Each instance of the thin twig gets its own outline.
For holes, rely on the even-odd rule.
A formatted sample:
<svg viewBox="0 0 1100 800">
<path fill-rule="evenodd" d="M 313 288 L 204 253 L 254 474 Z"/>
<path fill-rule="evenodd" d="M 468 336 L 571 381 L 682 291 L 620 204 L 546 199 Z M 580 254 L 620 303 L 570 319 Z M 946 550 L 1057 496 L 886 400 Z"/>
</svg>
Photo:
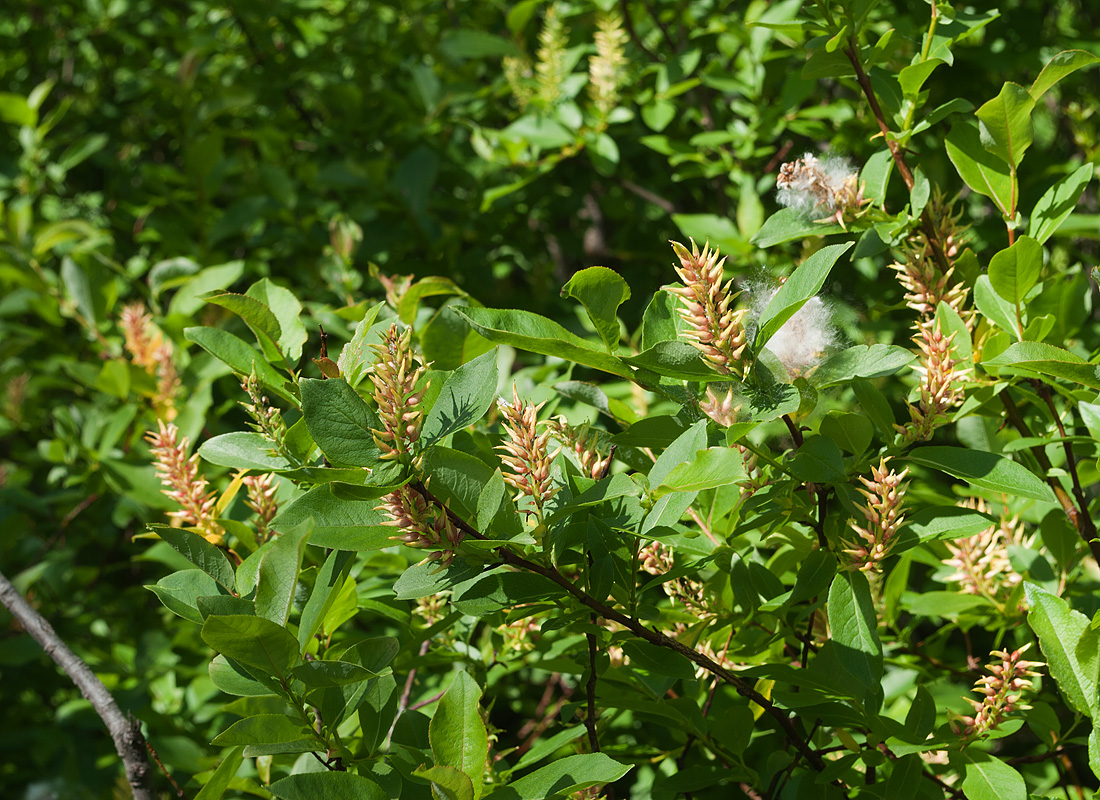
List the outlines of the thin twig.
<svg viewBox="0 0 1100 800">
<path fill-rule="evenodd" d="M 1096 538 L 1096 529 L 1095 524 L 1088 512 L 1088 502 L 1079 479 L 1076 461 L 1071 444 L 1066 435 L 1066 431 L 1052 399 L 1050 388 L 1045 382 L 1036 379 L 1032 382 L 1041 397 L 1045 402 L 1052 416 L 1061 437 L 1066 458 L 1066 465 L 1071 478 L 1074 494 L 1084 527 L 1082 531 L 1090 540 Z"/>
<path fill-rule="evenodd" d="M 92 706 L 107 728 L 124 767 L 135 800 L 154 800 L 156 794 L 152 785 L 153 772 L 148 761 L 145 739 L 141 731 L 140 722 L 123 714 L 111 694 L 83 660 L 76 655 L 58 635 L 47 620 L 32 607 L 1 571 L 0 574 L 0 601 L 26 631 L 58 666 L 62 668 Z"/>
</svg>

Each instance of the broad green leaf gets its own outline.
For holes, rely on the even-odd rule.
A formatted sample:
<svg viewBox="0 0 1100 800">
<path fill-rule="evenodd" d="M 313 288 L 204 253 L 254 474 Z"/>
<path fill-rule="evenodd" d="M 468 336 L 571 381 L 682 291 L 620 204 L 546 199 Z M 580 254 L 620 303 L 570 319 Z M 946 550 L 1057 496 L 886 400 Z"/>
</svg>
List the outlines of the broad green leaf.
<svg viewBox="0 0 1100 800">
<path fill-rule="evenodd" d="M 28 104 L 27 99 L 18 94 L 7 92 L 0 92 L 0 120 L 7 123 L 21 126 L 34 127 L 38 121 L 38 112 Z"/>
<path fill-rule="evenodd" d="M 474 797 L 480 797 L 488 750 L 487 732 L 481 714 L 479 703 L 482 692 L 480 685 L 465 671 L 455 673 L 455 678 L 439 702 L 429 727 L 429 736 L 434 760 L 437 765 L 454 767 L 468 776 L 474 788 Z"/>
<path fill-rule="evenodd" d="M 923 617 L 940 617 L 953 620 L 965 613 L 975 608 L 992 608 L 990 601 L 984 597 L 976 595 L 966 595 L 953 591 L 928 591 L 903 598 L 903 605 L 912 614 Z"/>
<path fill-rule="evenodd" d="M 679 299 L 667 291 L 662 290 L 655 293 L 644 313 L 641 331 L 640 349 L 644 352 L 651 349 L 660 342 L 677 340 L 680 331 L 686 329 L 687 325 L 682 318 L 680 312 L 683 306 Z"/>
<path fill-rule="evenodd" d="M 343 587 L 352 565 L 351 554 L 347 551 L 335 549 L 329 554 L 317 575 L 308 601 L 302 611 L 299 627 L 298 639 L 300 647 L 304 652 L 309 642 L 321 627 L 322 621 Z"/>
<path fill-rule="evenodd" d="M 858 378 L 851 381 L 851 386 L 862 411 L 871 419 L 882 434 L 890 441 L 895 434 L 896 418 L 888 401 L 883 395 L 869 380 Z"/>
<path fill-rule="evenodd" d="M 434 445 L 425 451 L 423 461 L 423 473 L 431 477 L 431 490 L 441 502 L 449 503 L 451 509 L 467 520 L 476 517 L 479 499 L 486 485 L 493 476 L 494 470 L 479 458 L 461 451 Z"/>
<path fill-rule="evenodd" d="M 491 341 L 535 353 L 557 357 L 628 379 L 632 373 L 618 358 L 598 350 L 589 342 L 575 335 L 553 321 L 533 313 L 519 310 L 455 307 L 455 311 L 463 316 L 477 332 Z"/>
<path fill-rule="evenodd" d="M 231 662 L 221 655 L 213 657 L 209 665 L 208 671 L 211 681 L 215 687 L 229 695 L 241 697 L 259 697 L 272 695 L 274 689 L 243 673 L 243 667 L 239 668 L 235 662 Z"/>
<path fill-rule="evenodd" d="M 282 714 L 259 714 L 237 721 L 213 740 L 212 744 L 219 746 L 232 746 L 262 744 L 275 744 L 295 742 L 305 739 L 314 739 L 319 750 L 323 745 L 315 736 L 312 730 L 301 721 L 294 721 Z"/>
<path fill-rule="evenodd" d="M 513 781 L 506 787 L 495 790 L 485 800 L 544 800 L 549 796 L 565 795 L 592 786 L 614 782 L 629 772 L 631 766 L 620 764 L 601 752 L 564 757 L 528 775 Z"/>
<path fill-rule="evenodd" d="M 255 600 L 256 614 L 282 626 L 286 624 L 293 602 L 303 555 L 315 521 L 307 519 L 294 526 L 280 529 L 271 546 L 264 554 L 259 566 Z"/>
<path fill-rule="evenodd" d="M 202 569 L 185 569 L 168 574 L 154 585 L 146 585 L 145 588 L 153 592 L 169 610 L 187 620 L 201 624 L 204 620 L 197 607 L 197 598 L 218 593 L 218 586 L 215 580 Z"/>
<path fill-rule="evenodd" d="M 212 648 L 226 657 L 282 678 L 288 675 L 289 671 L 299 659 L 299 649 L 297 640 L 287 629 L 269 620 L 256 616 L 233 615 L 208 617 L 202 628 L 202 638 Z"/>
<path fill-rule="evenodd" d="M 911 461 L 940 470 L 957 478 L 967 481 L 970 485 L 1017 497 L 1027 498 L 1054 503 L 1056 499 L 1052 490 L 1044 481 L 1022 465 L 996 454 L 959 447 L 941 446 L 926 446 L 913 449 L 906 457 Z"/>
<path fill-rule="evenodd" d="M 632 366 L 647 370 L 658 375 L 688 381 L 701 381 L 715 382 L 725 380 L 702 357 L 701 351 L 686 341 L 668 340 L 659 342 L 649 349 L 637 355 L 624 357 L 623 361 Z"/>
<path fill-rule="evenodd" d="M 821 420 L 820 429 L 821 433 L 832 440 L 843 450 L 854 455 L 858 455 L 864 452 L 869 446 L 874 434 L 874 426 L 870 419 L 862 414 L 852 413 L 831 412 Z"/>
<path fill-rule="evenodd" d="M 1029 92 L 1032 99 L 1036 101 L 1060 80 L 1078 69 L 1100 62 L 1100 57 L 1083 50 L 1067 50 L 1056 54 L 1044 67 L 1030 88 Z"/>
<path fill-rule="evenodd" d="M 654 491 L 654 497 L 658 498 L 671 492 L 695 492 L 732 484 L 745 479 L 743 460 L 740 451 L 727 447 L 714 447 L 697 451 L 692 459 L 677 464 Z"/>
<path fill-rule="evenodd" d="M 497 377 L 497 348 L 461 366 L 450 375 L 427 416 L 422 428 L 421 439 L 424 446 L 431 445 L 452 433 L 473 424 L 482 418 L 496 397 Z"/>
<path fill-rule="evenodd" d="M 983 274 L 978 277 L 975 283 L 974 294 L 974 300 L 979 312 L 1003 330 L 1009 333 L 1019 341 L 1020 331 L 1015 318 L 1015 309 L 993 289 L 989 276 Z"/>
<path fill-rule="evenodd" d="M 988 268 L 989 283 L 1001 297 L 1014 305 L 1019 306 L 1038 280 L 1043 264 L 1043 248 L 1037 241 L 1028 236 L 1021 236 L 1013 245 L 993 255 Z"/>
<path fill-rule="evenodd" d="M 224 290 L 238 280 L 245 271 L 245 262 L 238 260 L 219 265 L 202 268 L 185 282 L 177 291 L 169 303 L 168 315 L 178 314 L 185 317 L 193 317 L 206 303 L 205 295 L 215 291 Z"/>
<path fill-rule="evenodd" d="M 852 247 L 853 243 L 826 246 L 806 259 L 772 296 L 760 317 L 753 350 L 758 354 L 777 331 L 813 297 L 817 295 L 837 260 Z"/>
<path fill-rule="evenodd" d="M 996 524 L 997 520 L 980 512 L 955 506 L 931 506 L 920 509 L 908 516 L 904 527 L 915 533 L 922 542 L 940 539 L 956 539 L 975 535 Z"/>
<path fill-rule="evenodd" d="M 428 276 L 411 285 L 407 291 L 402 295 L 398 305 L 398 317 L 407 325 L 412 325 L 415 320 L 417 309 L 422 298 L 436 296 L 446 296 L 457 295 L 465 298 L 469 297 L 467 293 L 455 284 L 451 279 L 444 276 Z"/>
<path fill-rule="evenodd" d="M 665 482 L 670 473 L 679 465 L 693 458 L 699 450 L 705 449 L 707 443 L 706 420 L 701 420 L 679 436 L 657 459 L 649 473 L 649 481 L 651 489 L 655 489 Z"/>
<path fill-rule="evenodd" d="M 432 796 L 441 800 L 475 800 L 480 794 L 480 790 L 475 795 L 475 787 L 467 775 L 454 767 L 437 765 L 429 768 L 421 767 L 412 773 L 416 776 L 431 782 Z"/>
<path fill-rule="evenodd" d="M 1100 726 L 1094 726 L 1088 738 L 1088 753 L 1089 765 L 1095 776 L 1100 777 Z"/>
<path fill-rule="evenodd" d="M 540 575 L 498 567 L 481 573 L 453 585 L 451 601 L 455 609 L 471 616 L 482 616 L 516 607 L 520 604 L 564 596 L 564 590 L 551 580 Z"/>
<path fill-rule="evenodd" d="M 1042 342 L 1018 342 L 1012 344 L 1004 351 L 996 357 L 984 362 L 982 365 L 1011 367 L 1026 370 L 1053 377 L 1062 378 L 1096 389 L 1100 389 L 1100 365 L 1089 363 L 1076 354 Z"/>
<path fill-rule="evenodd" d="M 682 234 L 697 242 L 706 242 L 719 251 L 726 254 L 750 251 L 748 243 L 731 220 L 727 217 L 713 214 L 673 214 L 672 218 Z"/>
<path fill-rule="evenodd" d="M 195 796 L 195 800 L 220 800 L 243 762 L 242 749 L 238 747 L 228 752 L 211 776 Z"/>
<path fill-rule="evenodd" d="M 618 273 L 605 267 L 595 266 L 576 272 L 562 290 L 562 295 L 575 299 L 582 303 L 597 332 L 606 344 L 609 352 L 614 352 L 618 347 L 620 336 L 620 327 L 616 311 L 631 295 L 630 288 L 626 282 Z"/>
<path fill-rule="evenodd" d="M 247 291 L 246 295 L 255 299 L 269 308 L 277 320 L 280 332 L 278 343 L 281 350 L 286 356 L 291 365 L 295 365 L 301 357 L 303 346 L 308 338 L 308 334 L 301 320 L 302 305 L 291 291 L 275 284 L 266 277 L 254 283 Z"/>
<path fill-rule="evenodd" d="M 829 588 L 834 578 L 837 567 L 837 560 L 830 552 L 818 549 L 810 552 L 799 568 L 795 584 L 787 601 L 791 605 L 811 600 Z"/>
<path fill-rule="evenodd" d="M 263 353 L 268 360 L 273 363 L 281 362 L 290 367 L 278 343 L 281 337 L 281 328 L 278 320 L 272 311 L 262 302 L 254 297 L 232 293 L 205 295 L 205 301 L 224 307 L 242 318 L 255 335 Z"/>
<path fill-rule="evenodd" d="M 873 693 L 879 686 L 882 677 L 883 665 L 882 646 L 878 636 L 878 623 L 869 584 L 862 572 L 841 572 L 836 575 L 830 587 L 828 599 L 828 619 L 837 657 L 840 662 L 849 672 L 866 686 L 868 694 Z"/>
<path fill-rule="evenodd" d="M 293 775 L 274 782 L 267 788 L 277 800 L 388 800 L 389 795 L 377 783 L 366 777 L 346 772 L 331 771 L 327 772 L 309 773 Z"/>
<path fill-rule="evenodd" d="M 1094 656 L 1084 663 L 1077 657 L 1077 646 L 1089 625 L 1088 617 L 1070 608 L 1065 600 L 1044 590 L 1035 584 L 1024 583 L 1028 607 L 1028 622 L 1038 638 L 1040 647 L 1048 669 L 1068 703 L 1081 714 L 1092 717 L 1100 704 Z"/>
<path fill-rule="evenodd" d="M 824 236 L 845 232 L 839 224 L 815 222 L 795 208 L 785 208 L 768 217 L 753 237 L 750 243 L 764 249 L 779 244 L 812 236 Z"/>
<path fill-rule="evenodd" d="M 1024 779 L 1014 768 L 992 755 L 972 749 L 965 750 L 963 756 L 966 762 L 965 773 L 960 786 L 967 800 L 1027 800 L 1028 794 Z"/>
<path fill-rule="evenodd" d="M 331 485 L 323 484 L 311 489 L 280 512 L 272 523 L 273 528 L 280 530 L 300 524 L 311 517 L 315 523 L 309 541 L 313 546 L 348 551 L 362 551 L 379 550 L 393 545 L 394 528 L 382 525 L 387 518 L 375 507 L 381 504 L 376 500 L 353 500 L 337 498 L 333 493 Z"/>
<path fill-rule="evenodd" d="M 936 310 L 935 321 L 944 336 L 950 336 L 954 334 L 951 344 L 955 358 L 966 364 L 972 363 L 973 359 L 971 332 L 955 309 L 943 301 L 940 301 Z"/>
<path fill-rule="evenodd" d="M 191 327 L 184 329 L 184 338 L 197 344 L 212 355 L 223 362 L 240 375 L 249 376 L 254 370 L 267 390 L 297 406 L 299 401 L 283 387 L 287 381 L 257 350 L 231 333 L 219 329 L 206 327 Z"/>
<path fill-rule="evenodd" d="M 377 676 L 372 671 L 368 670 L 360 665 L 344 661 L 325 660 L 305 661 L 292 669 L 292 675 L 299 680 L 309 688 L 332 688 L 365 681 Z"/>
<path fill-rule="evenodd" d="M 237 431 L 213 437 L 200 446 L 198 453 L 204 460 L 217 465 L 242 470 L 253 470 L 274 471 L 290 469 L 292 465 L 283 457 L 273 453 L 274 444 L 259 433 L 243 431 Z"/>
<path fill-rule="evenodd" d="M 886 782 L 884 797 L 894 800 L 914 800 L 918 795 L 922 783 L 923 762 L 917 753 L 912 753 L 897 759 Z"/>
<path fill-rule="evenodd" d="M 903 67 L 898 74 L 898 81 L 903 93 L 907 97 L 915 97 L 919 94 L 924 83 L 936 68 L 940 65 L 946 63 L 943 59 L 933 58 Z"/>
<path fill-rule="evenodd" d="M 472 566 L 465 560 L 458 559 L 450 565 L 444 568 L 434 561 L 421 562 L 408 568 L 392 586 L 397 600 L 417 599 L 438 593 L 479 575 L 482 569 Z"/>
<path fill-rule="evenodd" d="M 516 764 L 515 769 L 523 769 L 547 758 L 566 745 L 585 735 L 586 731 L 583 725 L 578 724 L 561 730 L 549 737 L 541 737 L 533 745 L 519 760 Z"/>
<path fill-rule="evenodd" d="M 158 525 L 150 527 L 169 545 L 211 577 L 228 592 L 232 593 L 235 589 L 234 569 L 228 557 L 222 549 L 212 544 L 202 536 L 181 528 L 173 528 L 169 526 Z"/>
<path fill-rule="evenodd" d="M 860 181 L 864 188 L 864 195 L 880 206 L 884 200 L 894 165 L 894 160 L 888 148 L 877 151 L 868 158 L 860 174 Z"/>
<path fill-rule="evenodd" d="M 97 321 L 95 310 L 95 303 L 87 270 L 76 263 L 73 258 L 67 256 L 62 259 L 60 274 L 62 283 L 67 293 L 75 305 L 77 310 L 90 329 L 95 329 Z"/>
<path fill-rule="evenodd" d="M 1096 164 L 1085 163 L 1070 174 L 1061 178 L 1042 195 L 1032 212 L 1028 229 L 1029 235 L 1040 243 L 1044 243 L 1059 227 L 1074 210 L 1085 188 L 1096 173 Z"/>
<path fill-rule="evenodd" d="M 792 471 L 801 481 L 825 483 L 823 482 L 845 481 L 847 477 L 841 451 L 837 444 L 826 436 L 815 434 L 806 438 L 789 463 Z"/>
<path fill-rule="evenodd" d="M 818 390 L 847 383 L 856 378 L 874 378 L 895 374 L 914 360 L 916 356 L 906 348 L 894 345 L 876 344 L 872 345 L 856 345 L 831 356 L 810 375 L 811 382 Z"/>
<path fill-rule="evenodd" d="M 1018 167 L 1027 149 L 1032 142 L 1034 133 L 1031 121 L 1031 115 L 1035 101 L 1024 87 L 1012 82 L 1006 82 L 997 97 L 982 105 L 975 113 L 980 122 L 981 142 L 986 149 L 1013 167 Z"/>
<path fill-rule="evenodd" d="M 972 190 L 991 198 L 1001 213 L 1007 217 L 1014 213 L 1017 195 L 1015 178 L 1010 174 L 1009 166 L 1004 160 L 989 152 L 983 147 L 978 127 L 969 123 L 959 123 L 953 126 L 946 139 L 947 153 L 960 176 Z"/>
<path fill-rule="evenodd" d="M 333 467 L 372 467 L 378 465 L 380 453 L 371 430 L 381 430 L 382 426 L 373 409 L 343 379 L 303 379 L 300 383 L 303 413 L 310 434 Z"/>
</svg>

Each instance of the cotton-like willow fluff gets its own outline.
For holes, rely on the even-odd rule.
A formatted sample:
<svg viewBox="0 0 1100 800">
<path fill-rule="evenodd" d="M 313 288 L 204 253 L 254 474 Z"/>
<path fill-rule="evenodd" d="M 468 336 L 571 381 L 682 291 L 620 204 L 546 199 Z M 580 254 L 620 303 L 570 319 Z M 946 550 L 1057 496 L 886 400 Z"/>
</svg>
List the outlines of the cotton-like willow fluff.
<svg viewBox="0 0 1100 800">
<path fill-rule="evenodd" d="M 825 221 L 835 221 L 843 227 L 845 215 L 857 211 L 865 202 L 856 170 L 848 159 L 833 155 L 819 159 L 816 155 L 808 153 L 798 159 L 781 165 L 777 181 L 777 199 L 780 204 Z"/>
</svg>

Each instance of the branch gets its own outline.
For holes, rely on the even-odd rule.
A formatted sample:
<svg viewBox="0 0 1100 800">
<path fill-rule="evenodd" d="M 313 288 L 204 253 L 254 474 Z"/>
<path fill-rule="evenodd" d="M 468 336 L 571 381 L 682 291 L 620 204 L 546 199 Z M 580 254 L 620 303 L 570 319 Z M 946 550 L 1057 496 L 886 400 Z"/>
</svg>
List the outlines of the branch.
<svg viewBox="0 0 1100 800">
<path fill-rule="evenodd" d="M 157 795 L 152 786 L 152 774 L 146 751 L 147 746 L 138 721 L 123 714 L 111 694 L 83 660 L 73 653 L 57 634 L 47 620 L 33 608 L 5 576 L 0 571 L 0 601 L 20 624 L 39 644 L 45 652 L 69 677 L 92 706 L 107 728 L 124 767 L 135 800 L 155 800 Z"/>
<path fill-rule="evenodd" d="M 1086 507 L 1079 512 L 1073 500 L 1055 477 L 1049 475 L 1052 465 L 1042 446 L 1037 445 L 1029 449 L 1043 471 L 1046 482 L 1050 485 L 1065 513 L 1089 548 L 1095 560 L 1100 564 L 1100 541 L 1097 541 L 1095 525 L 1088 516 Z M 1009 420 L 1019 433 L 1026 438 L 1032 438 L 1031 431 L 1007 389 L 999 393 Z"/>
<path fill-rule="evenodd" d="M 750 682 L 701 653 L 662 633 L 649 629 L 636 619 L 628 616 L 593 598 L 556 570 L 528 560 L 502 547 L 497 549 L 498 554 L 505 563 L 542 576 L 557 584 L 581 603 L 604 618 L 617 623 L 649 643 L 675 651 L 730 685 L 740 694 L 763 708 L 780 726 L 787 738 L 819 773 L 827 766 L 820 755 L 802 738 L 790 717 L 767 698 L 758 692 Z M 419 480 L 410 484 L 426 498 L 446 510 L 453 523 L 471 538 L 491 541 L 437 499 Z"/>
</svg>

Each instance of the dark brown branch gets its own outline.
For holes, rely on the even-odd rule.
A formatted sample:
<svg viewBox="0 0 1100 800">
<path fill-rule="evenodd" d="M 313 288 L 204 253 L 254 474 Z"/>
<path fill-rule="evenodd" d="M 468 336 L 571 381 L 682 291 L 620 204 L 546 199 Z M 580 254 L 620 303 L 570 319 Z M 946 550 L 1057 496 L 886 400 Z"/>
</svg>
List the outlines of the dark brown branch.
<svg viewBox="0 0 1100 800">
<path fill-rule="evenodd" d="M 1042 446 L 1038 445 L 1030 447 L 1030 451 L 1044 473 L 1046 481 L 1051 487 L 1064 511 L 1079 534 L 1088 546 L 1095 560 L 1100 564 L 1100 541 L 1096 540 L 1095 524 L 1089 519 L 1086 506 L 1079 511 L 1073 500 L 1061 485 L 1057 478 L 1049 475 L 1052 465 Z M 1006 388 L 999 395 L 1005 408 L 1009 420 L 1021 435 L 1031 439 L 1032 433 Z"/>
<path fill-rule="evenodd" d="M 1070 474 L 1073 490 L 1083 527 L 1081 533 L 1089 540 L 1095 539 L 1097 535 L 1096 526 L 1088 511 L 1088 502 L 1079 479 L 1076 461 L 1071 444 L 1067 437 L 1065 429 L 1053 401 L 1050 387 L 1043 381 L 1037 379 L 1032 382 L 1041 397 L 1045 402 L 1052 416 L 1061 438 L 1066 459 L 1067 470 Z"/>
<path fill-rule="evenodd" d="M 137 720 L 123 714 L 111 694 L 83 660 L 78 657 L 60 638 L 47 620 L 33 608 L 5 576 L 0 571 L 0 601 L 26 631 L 58 666 L 62 668 L 92 706 L 109 731 L 119 757 L 123 764 L 135 800 L 155 800 L 156 794 L 152 785 L 153 772 L 150 766 L 146 750 L 147 745 Z"/>
<path fill-rule="evenodd" d="M 554 569 L 525 559 L 502 546 L 496 551 L 505 563 L 542 576 L 557 584 L 581 603 L 604 618 L 617 623 L 651 644 L 673 650 L 732 686 L 739 694 L 760 706 L 777 722 L 787 738 L 816 771 L 823 771 L 827 766 L 818 753 L 812 749 L 799 733 L 790 717 L 767 698 L 758 692 L 750 682 L 701 653 L 662 633 L 649 629 L 637 620 L 610 607 L 592 597 Z M 480 540 L 489 540 L 486 536 L 471 526 L 447 507 L 448 517 L 467 535 Z M 441 508 L 446 508 L 420 481 L 411 485 L 425 497 Z"/>
</svg>

